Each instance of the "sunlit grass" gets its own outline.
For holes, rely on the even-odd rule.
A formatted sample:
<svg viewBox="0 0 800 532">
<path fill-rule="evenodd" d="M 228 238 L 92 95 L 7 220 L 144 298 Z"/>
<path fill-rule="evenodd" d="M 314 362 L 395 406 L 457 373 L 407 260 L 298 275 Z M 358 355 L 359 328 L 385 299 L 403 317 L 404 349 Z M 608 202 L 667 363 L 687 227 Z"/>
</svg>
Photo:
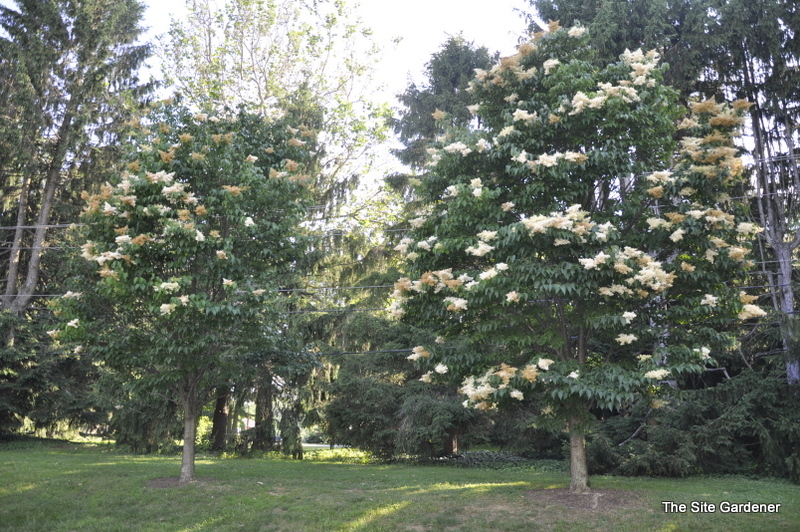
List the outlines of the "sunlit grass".
<svg viewBox="0 0 800 532">
<path fill-rule="evenodd" d="M 197 463 L 197 472 L 205 481 L 182 487 L 156 489 L 148 487 L 149 480 L 178 475 L 180 456 L 132 456 L 104 446 L 47 444 L 20 448 L 0 447 L 0 530 L 64 532 L 75 530 L 94 532 L 135 531 L 348 531 L 453 530 L 530 531 L 541 530 L 590 531 L 694 530 L 759 532 L 800 530 L 800 487 L 786 482 L 733 477 L 717 478 L 663 479 L 608 477 L 593 477 L 594 488 L 626 491 L 639 497 L 636 507 L 608 508 L 596 512 L 537 502 L 535 490 L 563 488 L 570 482 L 565 472 L 518 468 L 507 470 L 376 464 L 363 454 L 352 450 L 321 450 L 302 462 L 277 458 L 247 459 L 202 457 Z M 688 504 L 691 500 L 782 503 L 779 514 L 663 514 L 661 503 L 665 499 Z"/>
</svg>

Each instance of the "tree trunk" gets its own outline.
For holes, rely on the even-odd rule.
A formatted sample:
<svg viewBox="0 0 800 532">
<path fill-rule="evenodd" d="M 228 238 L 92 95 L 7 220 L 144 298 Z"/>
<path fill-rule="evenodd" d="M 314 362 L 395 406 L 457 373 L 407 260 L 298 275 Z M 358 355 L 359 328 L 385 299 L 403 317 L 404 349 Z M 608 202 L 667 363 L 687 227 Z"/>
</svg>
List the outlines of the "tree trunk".
<svg viewBox="0 0 800 532">
<path fill-rule="evenodd" d="M 215 407 L 213 415 L 211 437 L 211 450 L 215 452 L 222 452 L 225 450 L 227 434 L 227 428 L 229 409 L 230 391 L 230 387 L 222 387 L 217 389 L 217 398 L 215 402 Z"/>
<path fill-rule="evenodd" d="M 2 309 L 10 309 L 17 288 L 20 256 L 27 208 L 30 184 L 30 178 L 25 172 L 23 179 L 18 206 L 15 232 L 13 238 L 8 271 L 6 281 L 6 285 L 5 294 L 2 303 Z M 8 341 L 10 346 L 11 340 Z"/>
<path fill-rule="evenodd" d="M 195 387 L 191 387 L 185 392 L 184 401 L 184 437 L 179 483 L 183 484 L 196 480 L 195 469 L 196 438 L 197 426 L 200 410 L 200 406 Z"/>
<path fill-rule="evenodd" d="M 447 435 L 444 440 L 444 453 L 447 457 L 459 453 L 459 446 L 458 442 L 459 432 L 458 430 L 451 430 Z"/>
<path fill-rule="evenodd" d="M 780 309 L 782 314 L 781 327 L 781 332 L 786 353 L 786 359 L 787 379 L 789 384 L 795 386 L 800 384 L 800 360 L 798 331 L 797 318 L 794 313 L 794 296 L 792 288 L 792 253 L 793 249 L 790 244 L 782 242 L 772 242 L 774 255 L 778 264 L 777 280 Z"/>
<path fill-rule="evenodd" d="M 273 397 L 272 374 L 268 367 L 262 367 L 260 371 L 256 396 L 256 405 L 254 435 L 252 448 L 255 450 L 268 451 L 273 449 L 275 437 L 273 409 Z"/>
<path fill-rule="evenodd" d="M 585 448 L 585 434 L 577 429 L 578 424 L 576 420 L 569 420 L 568 425 L 570 440 L 570 491 L 574 493 L 586 493 L 589 489 L 589 480 L 587 460 Z"/>
<path fill-rule="evenodd" d="M 69 108 L 64 116 L 57 135 L 58 140 L 54 148 L 52 158 L 49 164 L 42 198 L 30 252 L 30 256 L 24 281 L 16 293 L 14 289 L 17 285 L 17 277 L 19 258 L 19 243 L 17 239 L 21 234 L 21 230 L 17 227 L 13 248 L 16 248 L 16 253 L 12 253 L 12 259 L 7 280 L 6 295 L 3 308 L 9 309 L 16 315 L 21 315 L 27 308 L 32 298 L 39 280 L 41 258 L 55 195 L 61 180 L 62 167 L 72 140 L 71 134 L 73 111 Z M 23 209 L 28 200 L 28 190 L 24 189 L 20 201 L 18 216 L 18 226 L 20 220 L 24 220 L 24 214 Z"/>
</svg>

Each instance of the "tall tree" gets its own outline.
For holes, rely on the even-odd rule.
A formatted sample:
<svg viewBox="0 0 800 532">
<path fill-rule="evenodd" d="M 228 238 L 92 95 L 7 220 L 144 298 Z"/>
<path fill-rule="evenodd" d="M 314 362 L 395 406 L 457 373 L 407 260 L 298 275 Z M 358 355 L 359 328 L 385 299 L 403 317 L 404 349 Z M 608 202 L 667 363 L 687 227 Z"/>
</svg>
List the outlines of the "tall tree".
<svg viewBox="0 0 800 532">
<path fill-rule="evenodd" d="M 672 166 L 674 122 L 680 110 L 673 91 L 663 85 L 657 53 L 628 52 L 613 64 L 597 67 L 587 31 L 579 25 L 567 30 L 551 22 L 549 31 L 520 46 L 518 54 L 503 59 L 489 71 L 479 71 L 472 88 L 480 101 L 478 112 L 485 126 L 475 131 L 455 128 L 435 150 L 431 170 L 417 190 L 432 206 L 432 211 L 398 248 L 410 262 L 411 277 L 397 281 L 395 312 L 402 318 L 439 327 L 439 341 L 416 348 L 410 357 L 428 369 L 423 380 L 459 381 L 469 404 L 482 410 L 530 399 L 540 408 L 539 422 L 570 433 L 572 491 L 588 489 L 584 434 L 592 419 L 591 409 L 614 411 L 641 399 L 657 405 L 655 395 L 663 383 L 677 381 L 682 374 L 701 371 L 712 355 L 730 348 L 732 340 L 722 332 L 732 318 L 746 319 L 764 313 L 734 286 L 749 250 L 745 239 L 758 230 L 743 218 L 744 208 L 726 197 L 742 179 L 742 164 L 729 136 L 743 121 L 736 109 L 708 100 L 692 104 L 693 113 L 680 123 L 688 133 Z"/>
<path fill-rule="evenodd" d="M 357 177 L 369 165 L 368 148 L 383 138 L 384 107 L 375 104 L 370 96 L 374 63 L 377 59 L 377 48 L 371 37 L 371 32 L 342 0 L 318 0 L 306 2 L 251 0 L 227 0 L 220 5 L 210 0 L 188 0 L 188 19 L 184 22 L 173 20 L 170 31 L 160 50 L 166 79 L 194 103 L 205 108 L 244 105 L 265 116 L 288 113 L 295 121 L 326 133 L 319 140 L 312 190 L 316 192 L 316 201 L 327 206 L 326 213 L 339 206 L 358 183 Z"/>
<path fill-rule="evenodd" d="M 218 384 L 240 376 L 269 354 L 290 348 L 281 324 L 279 287 L 296 276 L 295 268 L 302 262 L 303 244 L 298 225 L 304 214 L 304 160 L 311 145 L 299 145 L 286 121 L 266 122 L 260 117 L 243 113 L 219 117 L 190 113 L 182 107 L 168 106 L 139 123 L 130 142 L 131 154 L 126 170 L 94 196 L 87 194 L 83 251 L 84 266 L 80 286 L 59 300 L 62 323 L 50 334 L 60 341 L 84 342 L 74 352 L 84 352 L 126 376 L 126 381 L 157 391 L 179 404 L 183 412 L 184 442 L 180 481 L 187 482 L 195 479 L 194 454 L 197 423 L 203 405 Z"/>
<path fill-rule="evenodd" d="M 571 22 L 577 20 L 588 26 L 605 59 L 614 57 L 627 48 L 634 49 L 642 45 L 661 47 L 670 66 L 666 74 L 667 81 L 680 90 L 684 99 L 695 91 L 706 97 L 745 98 L 754 104 L 749 113 L 749 128 L 753 140 L 754 176 L 752 185 L 755 192 L 754 214 L 765 230 L 761 237 L 771 250 L 776 266 L 765 270 L 774 308 L 780 316 L 788 381 L 800 386 L 800 327 L 795 315 L 795 296 L 792 288 L 793 276 L 792 255 L 800 244 L 797 222 L 800 216 L 796 199 L 800 183 L 796 149 L 799 139 L 795 124 L 800 120 L 797 65 L 800 60 L 800 16 L 793 2 L 769 0 L 750 2 L 739 0 L 706 0 L 689 2 L 666 0 L 654 2 L 649 0 L 589 2 L 566 0 L 530 0 L 541 17 Z"/>
<path fill-rule="evenodd" d="M 131 97 L 147 89 L 139 83 L 136 73 L 149 53 L 149 47 L 136 42 L 142 32 L 140 25 L 143 7 L 137 0 L 67 0 L 57 1 L 17 0 L 17 10 L 0 6 L 0 23 L 6 34 L 0 37 L 0 70 L 6 82 L 0 88 L 0 115 L 4 116 L 0 130 L 0 175 L 5 198 L 5 207 L 16 211 L 8 269 L 5 273 L 6 283 L 0 308 L 18 316 L 27 309 L 38 285 L 42 255 L 55 200 L 69 168 L 77 168 L 86 156 L 86 144 L 98 145 L 108 141 L 109 129 L 124 111 Z M 25 239 L 28 229 L 33 229 L 32 240 Z"/>
<path fill-rule="evenodd" d="M 466 89 L 473 78 L 475 69 L 489 69 L 493 59 L 486 47 L 477 47 L 459 35 L 449 37 L 442 45 L 440 50 L 433 54 L 425 67 L 426 80 L 419 88 L 416 83 L 410 81 L 404 93 L 398 95 L 398 100 L 403 106 L 393 124 L 394 131 L 406 147 L 393 151 L 400 161 L 415 170 L 422 170 L 427 156 L 425 150 L 433 139 L 444 132 L 444 126 L 465 126 L 473 120 L 473 114 L 468 110 L 468 106 L 475 103 L 474 98 Z M 433 115 L 438 111 L 446 115 L 447 120 L 436 120 Z"/>
</svg>

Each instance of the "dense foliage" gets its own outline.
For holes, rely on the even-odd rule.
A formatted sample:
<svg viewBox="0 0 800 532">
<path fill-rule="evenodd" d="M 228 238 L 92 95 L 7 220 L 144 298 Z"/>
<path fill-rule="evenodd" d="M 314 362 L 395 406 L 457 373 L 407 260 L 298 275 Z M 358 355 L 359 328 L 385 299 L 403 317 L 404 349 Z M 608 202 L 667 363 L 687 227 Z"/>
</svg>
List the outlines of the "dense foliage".
<svg viewBox="0 0 800 532">
<path fill-rule="evenodd" d="M 396 285 L 396 313 L 406 319 L 437 326 L 441 337 L 434 344 L 416 347 L 411 357 L 430 368 L 424 379 L 463 379 L 461 389 L 470 404 L 481 410 L 531 397 L 541 408 L 540 422 L 570 429 L 573 461 L 573 490 L 586 489 L 582 436 L 593 409 L 615 411 L 641 398 L 658 406 L 657 388 L 683 374 L 702 371 L 713 355 L 730 348 L 732 339 L 720 330 L 733 318 L 745 319 L 763 314 L 735 285 L 749 252 L 748 238 L 758 230 L 728 196 L 741 181 L 742 165 L 728 135 L 743 121 L 736 109 L 710 100 L 695 103 L 680 125 L 685 133 L 678 156 L 669 166 L 677 107 L 673 92 L 662 85 L 657 53 L 626 52 L 619 61 L 602 68 L 594 66 L 589 38 L 583 27 L 564 29 L 552 23 L 549 31 L 520 46 L 518 55 L 502 59 L 491 71 L 478 71 L 472 89 L 481 101 L 472 108 L 486 126 L 476 130 L 454 129 L 431 150 L 433 168 L 417 189 L 429 202 L 431 214 L 420 218 L 412 235 L 398 247 L 410 261 L 412 278 L 401 278 Z"/>
<path fill-rule="evenodd" d="M 290 346 L 281 327 L 279 286 L 294 276 L 304 247 L 297 226 L 303 214 L 303 159 L 314 134 L 304 128 L 296 129 L 282 122 L 269 123 L 256 116 L 245 114 L 219 117 L 191 113 L 182 107 L 169 104 L 132 125 L 131 154 L 126 169 L 95 194 L 86 194 L 81 260 L 86 262 L 74 289 L 62 298 L 57 312 L 63 323 L 48 334 L 62 341 L 85 342 L 72 349 L 78 357 L 84 353 L 126 375 L 128 380 L 154 389 L 183 405 L 185 423 L 184 444 L 194 446 L 197 417 L 213 385 L 236 377 L 277 351 Z M 182 471 L 183 481 L 194 477 L 193 467 Z M 194 452 L 185 446 L 184 456 Z"/>
</svg>

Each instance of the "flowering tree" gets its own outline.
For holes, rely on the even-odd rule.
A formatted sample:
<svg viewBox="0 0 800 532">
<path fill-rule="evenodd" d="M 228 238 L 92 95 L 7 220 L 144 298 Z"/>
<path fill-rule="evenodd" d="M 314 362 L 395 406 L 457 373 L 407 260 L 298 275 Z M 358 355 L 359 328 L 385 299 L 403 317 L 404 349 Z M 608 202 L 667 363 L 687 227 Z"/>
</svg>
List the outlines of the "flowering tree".
<svg viewBox="0 0 800 532">
<path fill-rule="evenodd" d="M 291 276 L 304 248 L 296 226 L 303 215 L 303 160 L 313 136 L 304 128 L 293 128 L 282 122 L 267 123 L 261 118 L 243 113 L 221 119 L 168 105 L 133 125 L 131 159 L 123 172 L 94 195 L 85 193 L 83 261 L 85 265 L 73 291 L 68 292 L 57 305 L 63 324 L 49 333 L 61 343 L 73 342 L 75 353 L 84 353 L 182 405 L 184 413 L 184 445 L 180 481 L 194 480 L 194 450 L 197 420 L 210 389 L 244 367 L 256 365 L 259 355 L 276 350 L 283 334 L 278 321 L 277 287 Z"/>
<path fill-rule="evenodd" d="M 741 180 L 742 166 L 730 138 L 747 103 L 737 101 L 733 107 L 711 101 L 697 102 L 679 124 L 683 137 L 674 157 L 675 122 L 683 112 L 675 103 L 674 91 L 662 85 L 657 53 L 626 52 L 619 61 L 602 68 L 592 66 L 592 50 L 584 28 L 563 29 L 551 22 L 549 32 L 539 34 L 489 71 L 478 70 L 471 88 L 481 102 L 471 108 L 485 126 L 477 131 L 453 130 L 430 149 L 432 170 L 416 191 L 428 200 L 429 212 L 413 221 L 415 229 L 396 249 L 406 254 L 411 275 L 397 281 L 392 311 L 404 319 L 425 321 L 440 329 L 436 343 L 417 347 L 409 358 L 429 369 L 423 379 L 460 382 L 466 405 L 485 410 L 516 401 L 533 401 L 540 409 L 538 424 L 570 432 L 572 491 L 588 489 L 584 434 L 597 410 L 616 411 L 640 399 L 657 408 L 664 402 L 656 397 L 661 384 L 713 363 L 713 354 L 729 347 L 732 338 L 720 332 L 733 318 L 746 319 L 763 314 L 734 284 L 747 262 L 748 242 L 758 228 L 743 221 L 743 208 L 727 198 Z"/>
</svg>

